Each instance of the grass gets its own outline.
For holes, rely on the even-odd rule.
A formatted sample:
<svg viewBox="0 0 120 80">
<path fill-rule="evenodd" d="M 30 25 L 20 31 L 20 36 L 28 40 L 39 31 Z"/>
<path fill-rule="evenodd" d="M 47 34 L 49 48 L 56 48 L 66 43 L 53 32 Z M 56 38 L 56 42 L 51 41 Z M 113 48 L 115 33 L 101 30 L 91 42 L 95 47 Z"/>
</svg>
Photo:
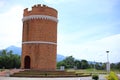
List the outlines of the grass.
<svg viewBox="0 0 120 80">
<path fill-rule="evenodd" d="M 73 72 L 77 73 L 90 74 L 107 74 L 107 71 L 105 70 L 100 70 L 88 69 L 77 69 L 79 70 L 68 69 L 67 72 Z M 118 74 L 120 74 L 120 70 L 110 70 L 113 71 Z"/>
<path fill-rule="evenodd" d="M 88 74 L 92 74 L 96 73 L 100 74 L 104 74 L 108 73 L 104 70 L 100 70 L 88 69 L 84 69 L 74 70 L 70 70 L 70 69 L 66 71 L 71 72 L 81 73 Z"/>
</svg>

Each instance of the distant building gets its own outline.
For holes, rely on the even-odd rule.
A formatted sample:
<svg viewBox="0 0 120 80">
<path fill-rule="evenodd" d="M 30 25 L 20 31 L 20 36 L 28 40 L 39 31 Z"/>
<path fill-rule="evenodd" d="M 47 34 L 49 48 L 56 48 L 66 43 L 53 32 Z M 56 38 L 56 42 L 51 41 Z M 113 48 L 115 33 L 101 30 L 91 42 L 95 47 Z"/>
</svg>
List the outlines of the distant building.
<svg viewBox="0 0 120 80">
<path fill-rule="evenodd" d="M 57 16 L 57 11 L 54 9 L 45 5 L 37 4 L 39 5 L 34 5 L 32 8 L 32 10 L 28 11 L 28 8 L 24 9 L 23 20 L 22 18 L 23 24 L 23 28 L 22 45 L 22 53 L 21 64 L 21 68 L 26 69 L 31 69 L 48 70 L 55 70 L 56 68 L 56 61 L 57 45 L 57 25 L 58 21 Z"/>
</svg>

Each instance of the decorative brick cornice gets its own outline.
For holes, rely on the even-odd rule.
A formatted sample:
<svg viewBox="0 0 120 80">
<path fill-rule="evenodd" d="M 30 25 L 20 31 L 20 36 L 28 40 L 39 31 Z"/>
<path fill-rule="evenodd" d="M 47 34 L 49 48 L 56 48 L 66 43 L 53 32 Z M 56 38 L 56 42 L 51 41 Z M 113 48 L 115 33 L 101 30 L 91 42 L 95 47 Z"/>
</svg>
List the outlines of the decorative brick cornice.
<svg viewBox="0 0 120 80">
<path fill-rule="evenodd" d="M 22 44 L 48 44 L 57 45 L 57 43 L 53 42 L 41 41 L 24 41 L 26 42 L 22 42 Z"/>
<path fill-rule="evenodd" d="M 57 22 L 58 22 L 58 19 L 56 17 L 45 15 L 29 15 L 31 16 L 27 16 L 23 17 L 22 21 L 24 22 L 25 21 L 33 19 L 44 19 L 51 20 Z"/>
</svg>

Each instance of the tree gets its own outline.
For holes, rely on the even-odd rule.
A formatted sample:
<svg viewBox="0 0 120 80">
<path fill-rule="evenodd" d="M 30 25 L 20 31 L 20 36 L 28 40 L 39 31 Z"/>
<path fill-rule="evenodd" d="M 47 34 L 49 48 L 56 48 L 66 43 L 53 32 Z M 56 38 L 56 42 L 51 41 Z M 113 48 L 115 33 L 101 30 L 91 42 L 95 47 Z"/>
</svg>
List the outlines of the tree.
<svg viewBox="0 0 120 80">
<path fill-rule="evenodd" d="M 57 68 L 60 68 L 60 66 L 65 66 L 65 68 L 74 68 L 74 61 L 75 59 L 71 56 L 69 56 L 64 59 L 64 60 L 57 63 Z"/>
<path fill-rule="evenodd" d="M 1 55 L 2 56 L 6 56 L 7 54 L 7 50 L 2 50 Z"/>
<path fill-rule="evenodd" d="M 2 50 L 0 53 L 0 68 L 4 68 L 8 69 L 13 68 L 20 68 L 20 56 L 16 54 L 12 54 L 14 53 L 11 51 L 7 52 L 6 50 Z"/>
<path fill-rule="evenodd" d="M 81 60 L 81 69 L 85 69 L 89 68 L 89 64 L 88 64 L 87 60 Z"/>
<path fill-rule="evenodd" d="M 75 60 L 72 56 L 68 56 L 68 58 L 67 56 L 65 60 L 62 60 L 65 62 L 66 66 L 66 68 L 73 68 L 74 66 L 74 60 Z"/>
<path fill-rule="evenodd" d="M 78 68 L 76 69 L 81 69 L 81 62 L 79 60 L 75 60 L 74 63 L 74 65 Z"/>
<path fill-rule="evenodd" d="M 96 69 L 101 70 L 101 68 L 102 64 L 98 63 L 95 64 Z"/>
<path fill-rule="evenodd" d="M 91 62 L 90 65 L 87 60 L 80 60 L 82 61 L 78 60 L 74 60 L 76 59 L 72 56 L 69 56 L 64 59 L 64 60 L 57 63 L 57 68 L 60 68 L 60 66 L 65 66 L 65 68 L 70 69 L 70 68 L 74 68 L 75 65 L 77 68 L 78 69 L 83 69 L 94 68 L 94 64 L 95 66 L 95 68 L 99 70 L 105 70 L 106 68 L 106 63 L 96 62 L 95 63 Z M 115 63 L 117 64 L 113 63 L 111 65 L 111 69 L 115 69 L 120 70 L 120 61 L 119 63 Z"/>
<path fill-rule="evenodd" d="M 67 67 L 64 61 L 61 61 L 57 63 L 57 67 L 59 70 L 60 66 L 63 66 Z"/>
<path fill-rule="evenodd" d="M 120 63 L 119 61 L 116 65 L 116 68 L 120 70 Z"/>
<path fill-rule="evenodd" d="M 110 66 L 112 70 L 116 69 L 116 64 L 115 63 L 111 63 Z"/>
<path fill-rule="evenodd" d="M 102 63 L 102 67 L 101 65 L 103 71 L 104 70 L 106 69 L 106 63 Z"/>
</svg>

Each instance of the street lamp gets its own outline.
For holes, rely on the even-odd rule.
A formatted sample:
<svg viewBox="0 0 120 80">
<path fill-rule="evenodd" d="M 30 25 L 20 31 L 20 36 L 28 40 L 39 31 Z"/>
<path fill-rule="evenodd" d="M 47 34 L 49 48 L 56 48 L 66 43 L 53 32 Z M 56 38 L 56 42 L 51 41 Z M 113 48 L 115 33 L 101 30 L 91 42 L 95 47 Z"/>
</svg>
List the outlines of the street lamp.
<svg viewBox="0 0 120 80">
<path fill-rule="evenodd" d="M 107 55 L 107 63 L 106 63 L 107 75 L 110 71 L 110 67 L 109 58 L 109 51 L 106 51 Z"/>
</svg>

